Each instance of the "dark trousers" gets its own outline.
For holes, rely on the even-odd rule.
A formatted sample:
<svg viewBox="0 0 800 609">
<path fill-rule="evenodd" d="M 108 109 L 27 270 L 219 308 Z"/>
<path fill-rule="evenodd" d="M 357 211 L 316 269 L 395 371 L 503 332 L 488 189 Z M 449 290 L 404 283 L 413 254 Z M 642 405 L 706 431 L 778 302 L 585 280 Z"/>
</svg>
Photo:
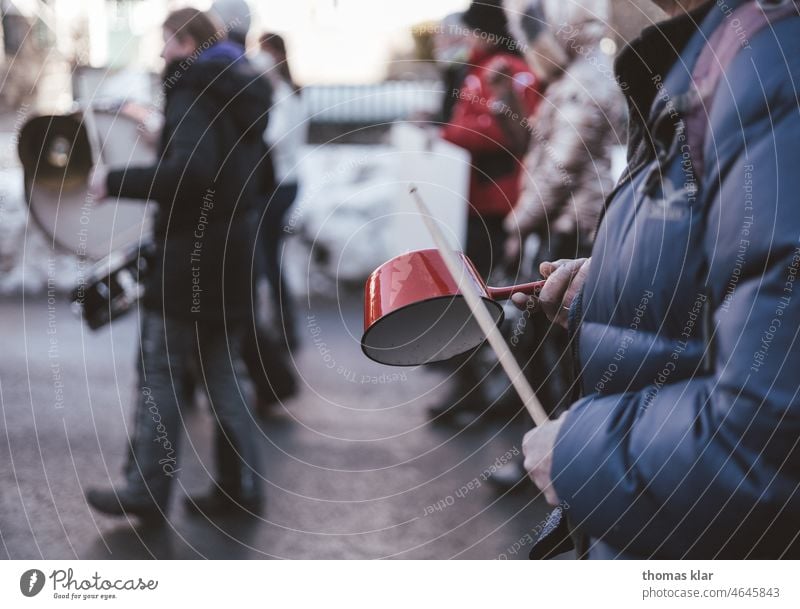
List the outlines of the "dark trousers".
<svg viewBox="0 0 800 609">
<path fill-rule="evenodd" d="M 488 280 L 493 271 L 502 266 L 504 258 L 504 245 L 505 235 L 502 216 L 480 216 L 471 214 L 468 218 L 467 228 L 466 253 L 484 280 Z M 469 409 L 482 408 L 485 404 L 485 396 L 482 387 L 482 379 L 486 374 L 485 366 L 480 365 L 480 357 L 473 351 L 448 360 L 443 367 L 451 373 L 454 384 L 453 393 L 448 396 L 448 400 L 460 400 L 460 404 Z M 480 349 L 489 349 L 486 345 Z"/>
<path fill-rule="evenodd" d="M 290 294 L 286 286 L 282 271 L 282 250 L 286 214 L 294 202 L 298 192 L 297 183 L 279 186 L 274 193 L 267 206 L 259 238 L 259 246 L 264 255 L 265 271 L 271 290 L 273 303 L 276 311 L 279 315 L 283 333 L 290 347 L 294 345 L 296 339 L 294 310 L 292 306 Z"/>
<path fill-rule="evenodd" d="M 492 271 L 503 264 L 504 256 L 504 243 L 506 236 L 503 226 L 503 216 L 481 216 L 469 214 L 467 228 L 466 253 L 484 280 L 488 280 Z"/>
<path fill-rule="evenodd" d="M 180 438 L 184 430 L 181 408 L 193 400 L 182 381 L 190 372 L 186 369 L 194 363 L 198 370 L 197 382 L 206 392 L 216 427 L 215 446 L 218 485 L 226 492 L 234 496 L 257 494 L 256 453 L 254 422 L 247 406 L 239 355 L 240 331 L 219 323 L 197 323 L 185 320 L 168 319 L 155 312 L 144 310 L 140 318 L 141 341 L 138 366 L 139 386 L 125 475 L 128 486 L 133 492 L 151 497 L 164 507 L 167 503 L 174 478 L 182 468 L 179 452 Z"/>
<path fill-rule="evenodd" d="M 282 272 L 282 258 L 285 215 L 295 200 L 298 189 L 297 184 L 279 186 L 269 199 L 259 223 L 256 253 L 256 284 L 260 278 L 267 278 L 270 295 L 270 307 L 274 314 L 270 316 L 275 327 L 265 327 L 259 319 L 259 307 L 268 304 L 259 300 L 258 296 L 254 291 L 253 300 L 253 315 L 244 339 L 242 355 L 250 377 L 255 385 L 260 405 L 265 405 L 279 400 L 295 391 L 296 383 L 289 357 L 289 349 L 293 347 L 296 339 L 294 309 Z"/>
</svg>

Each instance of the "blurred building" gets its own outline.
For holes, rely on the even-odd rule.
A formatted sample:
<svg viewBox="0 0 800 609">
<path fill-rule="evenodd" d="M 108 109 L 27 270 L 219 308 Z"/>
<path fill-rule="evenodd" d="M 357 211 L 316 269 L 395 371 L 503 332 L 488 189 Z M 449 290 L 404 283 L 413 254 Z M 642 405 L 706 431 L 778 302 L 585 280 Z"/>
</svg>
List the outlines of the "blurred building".
<svg viewBox="0 0 800 609">
<path fill-rule="evenodd" d="M 53 110 L 62 107 L 72 99 L 70 72 L 83 65 L 113 70 L 130 67 L 150 72 L 158 69 L 161 40 L 159 24 L 174 3 L 158 0 L 0 0 L 3 42 L 2 75 L 5 79 L 1 97 L 7 110 L 15 108 L 27 100 Z M 32 96 L 43 89 L 46 93 L 31 101 Z"/>
</svg>

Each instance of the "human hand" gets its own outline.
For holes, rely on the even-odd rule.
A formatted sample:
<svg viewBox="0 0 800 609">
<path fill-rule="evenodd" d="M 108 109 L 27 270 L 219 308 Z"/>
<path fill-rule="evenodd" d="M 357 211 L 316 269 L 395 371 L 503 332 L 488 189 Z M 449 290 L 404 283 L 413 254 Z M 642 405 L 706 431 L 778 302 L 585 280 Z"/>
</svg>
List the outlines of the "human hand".
<svg viewBox="0 0 800 609">
<path fill-rule="evenodd" d="M 154 147 L 158 144 L 164 124 L 164 115 L 155 107 L 134 102 L 126 102 L 123 106 L 120 113 L 127 117 L 131 118 L 137 122 L 137 131 L 143 142 L 149 146 Z"/>
<path fill-rule="evenodd" d="M 538 305 L 550 321 L 567 328 L 569 310 L 575 297 L 583 285 L 590 266 L 591 258 L 581 258 L 579 259 L 564 259 L 553 262 L 543 262 L 540 266 L 540 273 L 546 280 L 545 284 L 537 297 Z M 512 294 L 512 302 L 522 310 L 526 309 L 530 297 L 520 293 Z"/>
<path fill-rule="evenodd" d="M 551 474 L 552 470 L 552 457 L 553 449 L 565 415 L 562 415 L 559 419 L 551 421 L 536 427 L 525 434 L 522 446 L 523 452 L 525 456 L 524 467 L 529 476 L 544 495 L 547 502 L 551 505 L 558 505 L 560 500 L 553 486 Z"/>
</svg>

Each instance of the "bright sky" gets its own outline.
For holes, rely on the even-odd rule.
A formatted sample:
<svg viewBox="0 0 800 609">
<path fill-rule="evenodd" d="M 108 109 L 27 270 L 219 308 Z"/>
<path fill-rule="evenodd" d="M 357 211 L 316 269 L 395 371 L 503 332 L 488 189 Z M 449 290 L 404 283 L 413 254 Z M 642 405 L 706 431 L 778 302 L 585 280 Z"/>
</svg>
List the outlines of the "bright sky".
<svg viewBox="0 0 800 609">
<path fill-rule="evenodd" d="M 422 21 L 439 19 L 452 12 L 463 10 L 469 5 L 469 0 L 249 0 L 257 16 L 254 30 L 270 29 L 286 35 L 293 71 L 300 82 L 359 82 L 379 80 L 383 76 L 392 48 L 410 42 L 409 26 Z"/>
<path fill-rule="evenodd" d="M 251 35 L 254 40 L 265 29 L 283 34 L 287 42 L 294 77 L 302 84 L 319 83 L 353 83 L 374 82 L 382 79 L 393 50 L 411 48 L 411 26 L 421 22 L 440 19 L 450 13 L 467 9 L 470 0 L 248 0 L 253 14 Z M 194 6 L 204 10 L 210 7 L 212 0 L 140 0 L 136 2 L 115 4 L 109 0 L 52 0 L 53 12 L 41 14 L 54 29 L 60 28 L 62 38 L 69 38 L 71 29 L 81 15 L 88 20 L 88 32 L 92 41 L 90 61 L 94 66 L 130 62 L 155 69 L 160 65 L 161 25 L 167 12 L 183 6 Z M 22 9 L 28 2 L 33 8 L 39 0 L 10 0 Z M 130 44 L 124 40 L 131 34 L 139 39 L 138 44 Z"/>
</svg>

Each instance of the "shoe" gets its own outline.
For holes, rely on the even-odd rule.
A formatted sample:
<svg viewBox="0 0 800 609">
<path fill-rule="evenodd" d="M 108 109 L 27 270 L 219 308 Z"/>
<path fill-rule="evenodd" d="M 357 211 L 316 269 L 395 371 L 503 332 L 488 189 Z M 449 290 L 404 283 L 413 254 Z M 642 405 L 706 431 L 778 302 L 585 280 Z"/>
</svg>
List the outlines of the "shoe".
<svg viewBox="0 0 800 609">
<path fill-rule="evenodd" d="M 96 511 L 106 514 L 116 516 L 134 515 L 140 518 L 143 522 L 155 524 L 163 521 L 166 516 L 165 511 L 149 497 L 144 497 L 132 494 L 127 488 L 111 488 L 109 489 L 91 489 L 86 492 L 86 498 L 88 502 Z"/>
<path fill-rule="evenodd" d="M 298 393 L 296 384 L 293 379 L 292 382 L 279 387 L 275 386 L 268 392 L 258 390 L 256 398 L 255 411 L 258 417 L 267 419 L 281 412 L 283 403 Z"/>
<path fill-rule="evenodd" d="M 247 496 L 227 495 L 217 488 L 208 494 L 199 496 L 187 496 L 184 500 L 184 505 L 189 514 L 195 516 L 222 516 L 234 513 L 249 512 L 256 514 L 260 514 L 263 507 L 263 498 L 259 495 Z"/>
</svg>

